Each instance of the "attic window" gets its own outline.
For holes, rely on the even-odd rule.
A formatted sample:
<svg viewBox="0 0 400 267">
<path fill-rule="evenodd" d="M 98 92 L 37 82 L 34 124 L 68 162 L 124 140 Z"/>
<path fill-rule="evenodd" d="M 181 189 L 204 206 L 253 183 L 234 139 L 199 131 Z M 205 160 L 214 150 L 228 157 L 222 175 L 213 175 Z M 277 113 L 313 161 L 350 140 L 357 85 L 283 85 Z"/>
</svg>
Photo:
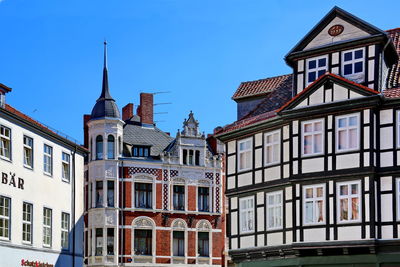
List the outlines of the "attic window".
<svg viewBox="0 0 400 267">
<path fill-rule="evenodd" d="M 342 53 L 342 72 L 344 77 L 348 78 L 357 82 L 363 82 L 364 80 L 364 50 L 362 47 L 361 49 L 357 49 L 346 51 Z"/>
<path fill-rule="evenodd" d="M 328 63 L 328 59 L 327 56 L 320 56 L 322 57 L 311 58 L 307 60 L 307 85 L 313 82 L 319 77 L 323 75 L 327 70 Z"/>
<path fill-rule="evenodd" d="M 133 146 L 132 151 L 132 156 L 135 157 L 149 157 L 150 147 L 142 146 Z"/>
</svg>

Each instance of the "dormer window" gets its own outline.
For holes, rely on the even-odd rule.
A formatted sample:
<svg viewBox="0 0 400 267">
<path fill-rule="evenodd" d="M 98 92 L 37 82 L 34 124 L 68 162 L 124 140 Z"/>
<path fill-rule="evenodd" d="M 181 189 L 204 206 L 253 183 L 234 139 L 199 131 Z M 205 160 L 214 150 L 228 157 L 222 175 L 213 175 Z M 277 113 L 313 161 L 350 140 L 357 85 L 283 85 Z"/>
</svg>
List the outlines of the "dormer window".
<svg viewBox="0 0 400 267">
<path fill-rule="evenodd" d="M 322 57 L 317 57 L 308 59 L 307 62 L 307 85 L 308 85 L 313 82 L 319 77 L 323 75 L 327 70 L 328 63 L 328 59 L 327 56 L 320 56 Z"/>
<path fill-rule="evenodd" d="M 359 48 L 361 49 L 356 49 L 343 52 L 342 55 L 342 72 L 344 77 L 348 78 L 357 82 L 363 82 L 364 80 L 364 48 Z"/>
<path fill-rule="evenodd" d="M 183 164 L 186 165 L 192 165 L 199 166 L 200 164 L 200 151 L 196 150 L 193 150 L 183 149 Z"/>
<path fill-rule="evenodd" d="M 132 156 L 135 157 L 149 157 L 150 151 L 150 147 L 142 146 L 133 146 L 132 151 Z"/>
</svg>

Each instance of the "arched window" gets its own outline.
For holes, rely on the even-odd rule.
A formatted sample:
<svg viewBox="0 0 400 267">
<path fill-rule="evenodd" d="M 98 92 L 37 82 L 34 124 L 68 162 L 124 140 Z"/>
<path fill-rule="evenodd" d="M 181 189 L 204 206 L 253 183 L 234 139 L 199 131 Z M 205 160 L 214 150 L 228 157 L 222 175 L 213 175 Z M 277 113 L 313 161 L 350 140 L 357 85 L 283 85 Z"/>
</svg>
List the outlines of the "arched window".
<svg viewBox="0 0 400 267">
<path fill-rule="evenodd" d="M 109 135 L 107 141 L 107 147 L 108 159 L 114 159 L 115 157 L 115 141 L 114 141 L 115 139 L 113 135 Z"/>
<path fill-rule="evenodd" d="M 155 242 L 156 238 L 155 233 L 155 226 L 154 221 L 147 217 L 139 217 L 134 220 L 132 224 L 133 228 L 132 232 L 133 236 L 132 241 L 133 239 L 132 253 L 135 257 L 134 256 L 134 261 L 145 263 L 150 263 L 154 261 L 155 251 Z"/>
<path fill-rule="evenodd" d="M 212 241 L 211 234 L 212 227 L 209 221 L 205 220 L 201 220 L 197 223 L 196 227 L 197 231 L 197 243 L 198 263 L 201 263 L 199 264 L 209 263 L 210 253 L 212 245 Z"/>
<path fill-rule="evenodd" d="M 187 226 L 186 222 L 182 219 L 175 219 L 172 223 L 171 225 L 173 230 L 172 233 L 172 237 L 171 239 L 172 243 L 171 247 L 172 251 L 172 255 L 174 256 L 173 263 L 178 264 L 182 264 L 186 263 L 184 258 L 181 257 L 185 257 L 186 251 L 187 230 Z"/>
<path fill-rule="evenodd" d="M 96 159 L 98 160 L 103 159 L 103 137 L 100 135 L 96 137 Z"/>
</svg>

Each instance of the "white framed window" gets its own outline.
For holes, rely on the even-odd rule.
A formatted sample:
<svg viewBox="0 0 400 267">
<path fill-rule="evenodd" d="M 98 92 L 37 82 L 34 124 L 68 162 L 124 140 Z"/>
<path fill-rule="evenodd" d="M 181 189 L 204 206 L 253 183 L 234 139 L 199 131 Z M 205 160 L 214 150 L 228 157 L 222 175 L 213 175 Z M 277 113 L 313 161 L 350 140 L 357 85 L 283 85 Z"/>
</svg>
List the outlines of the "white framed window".
<svg viewBox="0 0 400 267">
<path fill-rule="evenodd" d="M 47 247 L 51 247 L 52 243 L 52 210 L 48 208 L 44 208 L 43 211 L 43 246 Z"/>
<path fill-rule="evenodd" d="M 400 110 L 398 110 L 397 113 L 397 127 L 396 131 L 397 129 L 396 135 L 397 133 L 397 146 L 399 149 L 400 145 Z"/>
<path fill-rule="evenodd" d="M 356 150 L 360 149 L 359 148 L 359 129 L 360 125 L 359 120 L 359 113 L 355 114 L 340 116 L 336 117 L 336 148 L 337 152 Z"/>
<path fill-rule="evenodd" d="M 23 243 L 26 243 L 31 244 L 32 242 L 32 220 L 33 208 L 32 204 L 24 202 L 23 203 L 23 215 L 22 234 L 22 239 Z"/>
<path fill-rule="evenodd" d="M 33 139 L 29 137 L 25 136 L 23 138 L 24 146 L 23 144 L 24 162 L 24 166 L 29 168 L 33 168 Z"/>
<path fill-rule="evenodd" d="M 242 140 L 238 141 L 238 170 L 241 171 L 251 169 L 252 165 L 252 138 Z"/>
<path fill-rule="evenodd" d="M 3 196 L 0 196 L 0 239 L 5 239 L 9 240 L 10 238 L 10 228 L 11 226 L 10 221 L 11 199 Z"/>
<path fill-rule="evenodd" d="M 302 122 L 302 154 L 306 156 L 311 155 L 323 154 L 324 131 L 324 122 L 322 118 L 317 120 Z"/>
<path fill-rule="evenodd" d="M 11 130 L 8 128 L 2 125 L 0 125 L 0 157 L 3 158 L 10 160 L 11 160 Z"/>
<path fill-rule="evenodd" d="M 254 196 L 249 196 L 251 197 L 240 198 L 239 206 L 240 212 L 240 232 L 242 233 L 246 233 L 253 232 L 254 230 Z"/>
<path fill-rule="evenodd" d="M 69 234 L 70 220 L 70 216 L 68 213 L 62 212 L 61 217 L 61 247 L 64 249 L 68 249 L 69 245 Z"/>
<path fill-rule="evenodd" d="M 313 82 L 321 76 L 327 72 L 328 66 L 328 56 L 326 55 L 324 56 L 323 56 L 312 58 L 306 60 L 307 76 L 307 85 L 308 85 Z"/>
<path fill-rule="evenodd" d="M 276 192 L 267 193 L 266 195 L 267 201 L 267 214 L 266 212 L 267 220 L 267 229 L 270 230 L 280 229 L 282 228 L 283 216 L 283 210 L 282 206 L 283 198 L 283 192 L 281 191 Z"/>
<path fill-rule="evenodd" d="M 70 155 L 64 152 L 62 152 L 62 179 L 66 181 L 70 181 Z"/>
<path fill-rule="evenodd" d="M 317 185 L 303 186 L 303 219 L 304 225 L 321 224 L 325 222 L 325 185 L 321 184 Z"/>
<path fill-rule="evenodd" d="M 342 72 L 343 76 L 352 80 L 359 82 L 363 82 L 364 80 L 364 67 L 365 55 L 364 48 L 356 48 L 358 49 L 354 49 L 342 52 Z"/>
<path fill-rule="evenodd" d="M 396 181 L 396 189 L 395 189 L 397 209 L 397 220 L 400 220 L 400 178 L 397 178 Z"/>
<path fill-rule="evenodd" d="M 51 146 L 44 144 L 43 164 L 43 168 L 45 173 L 49 175 L 52 175 L 52 166 L 53 160 L 52 156 L 53 154 L 53 150 Z"/>
<path fill-rule="evenodd" d="M 361 185 L 360 181 L 353 181 L 349 182 L 337 183 L 337 202 L 338 216 L 337 220 L 341 223 L 352 222 L 359 222 L 361 218 Z"/>
<path fill-rule="evenodd" d="M 265 165 L 269 165 L 277 163 L 281 162 L 280 161 L 280 130 L 278 130 L 273 132 L 265 133 Z"/>
</svg>

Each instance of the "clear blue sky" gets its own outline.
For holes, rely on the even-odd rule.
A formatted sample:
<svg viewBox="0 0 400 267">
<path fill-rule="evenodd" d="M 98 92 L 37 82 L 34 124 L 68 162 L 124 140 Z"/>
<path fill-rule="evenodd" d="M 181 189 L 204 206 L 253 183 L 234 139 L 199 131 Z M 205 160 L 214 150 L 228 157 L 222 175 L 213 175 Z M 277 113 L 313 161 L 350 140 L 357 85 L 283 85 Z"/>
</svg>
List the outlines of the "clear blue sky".
<svg viewBox="0 0 400 267">
<path fill-rule="evenodd" d="M 170 94 L 155 95 L 155 103 L 172 102 L 172 104 L 156 106 L 155 112 L 169 112 L 155 116 L 158 126 L 174 135 L 191 109 L 200 123 L 201 130 L 210 133 L 217 126 L 233 122 L 236 117 L 236 104 L 230 99 L 240 82 L 290 73 L 282 58 L 335 4 L 383 30 L 400 27 L 399 13 L 400 1 L 290 1 L 286 0 L 272 1 L 229 0 L 225 1 L 210 0 L 194 1 L 183 0 L 177 1 L 110 1 L 0 0 L 0 27 L 1 31 L 0 54 L 0 81 L 14 89 L 7 97 L 7 103 L 38 120 L 70 135 L 82 141 L 82 115 L 90 112 L 101 91 L 103 41 L 105 37 L 109 42 L 108 59 L 110 90 L 120 109 L 129 102 L 138 103 L 140 92 L 170 91 Z"/>
</svg>

